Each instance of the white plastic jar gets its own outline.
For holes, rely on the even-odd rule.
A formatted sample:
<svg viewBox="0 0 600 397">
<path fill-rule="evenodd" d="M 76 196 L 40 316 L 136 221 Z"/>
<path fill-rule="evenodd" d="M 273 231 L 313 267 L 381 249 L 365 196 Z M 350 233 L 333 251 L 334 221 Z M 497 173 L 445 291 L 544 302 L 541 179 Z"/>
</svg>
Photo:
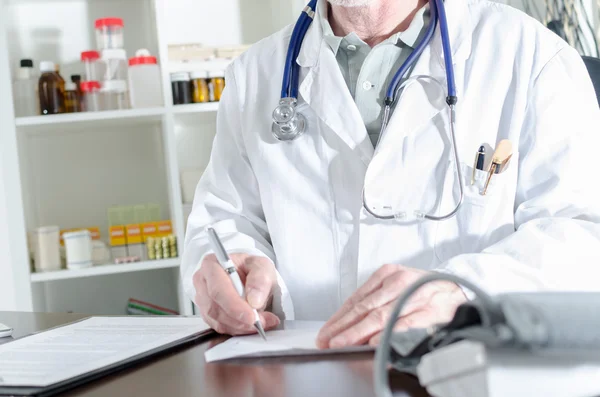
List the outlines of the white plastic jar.
<svg viewBox="0 0 600 397">
<path fill-rule="evenodd" d="M 67 268 L 72 270 L 77 269 L 87 268 L 92 266 L 92 244 L 91 233 L 87 230 L 82 230 L 78 231 L 70 232 L 62 234 L 65 246 L 66 256 Z"/>
<path fill-rule="evenodd" d="M 104 110 L 114 110 L 129 109 L 129 100 L 126 80 L 108 80 L 103 82 L 103 85 L 101 91 L 104 103 Z"/>
<path fill-rule="evenodd" d="M 81 84 L 81 89 L 83 93 L 83 111 L 99 111 L 104 110 L 100 83 L 97 81 L 82 81 Z"/>
<path fill-rule="evenodd" d="M 36 272 L 56 271 L 61 269 L 60 246 L 59 226 L 44 226 L 36 229 L 33 234 L 34 266 Z"/>
<path fill-rule="evenodd" d="M 102 49 L 122 49 L 124 46 L 124 36 L 123 32 L 124 28 L 124 24 L 121 18 L 110 17 L 108 18 L 102 18 L 95 21 L 96 36 L 97 48 Z"/>
<path fill-rule="evenodd" d="M 131 107 L 136 108 L 159 107 L 163 106 L 163 99 L 160 70 L 156 57 L 150 55 L 149 51 L 145 49 L 141 49 L 136 52 L 135 57 L 129 59 L 129 90 Z"/>
</svg>

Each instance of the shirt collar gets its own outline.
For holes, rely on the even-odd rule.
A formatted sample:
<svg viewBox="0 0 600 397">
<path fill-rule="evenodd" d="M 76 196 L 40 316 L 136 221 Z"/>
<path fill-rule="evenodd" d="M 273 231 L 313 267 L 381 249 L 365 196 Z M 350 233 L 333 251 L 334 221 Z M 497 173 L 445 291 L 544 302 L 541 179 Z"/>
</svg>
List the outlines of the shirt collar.
<svg viewBox="0 0 600 397">
<path fill-rule="evenodd" d="M 399 44 L 400 41 L 405 45 L 413 49 L 415 48 L 425 32 L 425 29 L 429 22 L 430 15 L 429 10 L 429 4 L 426 4 L 416 13 L 410 25 L 405 31 L 396 33 L 380 44 L 388 43 Z M 323 39 L 329 46 L 336 55 L 343 41 L 345 40 L 352 44 L 358 42 L 366 44 L 353 32 L 344 37 L 340 37 L 335 35 L 328 20 L 328 6 L 324 6 L 325 12 L 318 13 L 318 18 L 323 30 Z"/>
</svg>

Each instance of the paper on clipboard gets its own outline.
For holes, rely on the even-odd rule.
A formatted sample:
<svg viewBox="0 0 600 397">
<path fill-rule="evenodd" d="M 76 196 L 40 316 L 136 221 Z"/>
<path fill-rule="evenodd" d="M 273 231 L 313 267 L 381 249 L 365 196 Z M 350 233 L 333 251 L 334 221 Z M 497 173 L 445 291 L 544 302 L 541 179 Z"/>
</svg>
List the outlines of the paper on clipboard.
<svg viewBox="0 0 600 397">
<path fill-rule="evenodd" d="M 236 358 L 251 358 L 313 355 L 324 355 L 370 351 L 375 350 L 369 346 L 361 346 L 338 349 L 318 349 L 316 345 L 316 338 L 321 327 L 325 323 L 319 322 L 304 322 L 296 321 L 287 323 L 284 330 L 276 330 L 267 332 L 267 339 L 266 343 L 258 334 L 245 336 L 233 337 L 205 352 L 205 362 L 211 362 Z"/>
<path fill-rule="evenodd" d="M 26 337 L 0 346 L 0 386 L 13 387 L 21 386 L 36 387 L 45 387 L 63 381 L 121 362 L 130 358 L 207 331 L 209 327 L 199 318 L 167 317 L 130 317 L 95 317 Z"/>
</svg>

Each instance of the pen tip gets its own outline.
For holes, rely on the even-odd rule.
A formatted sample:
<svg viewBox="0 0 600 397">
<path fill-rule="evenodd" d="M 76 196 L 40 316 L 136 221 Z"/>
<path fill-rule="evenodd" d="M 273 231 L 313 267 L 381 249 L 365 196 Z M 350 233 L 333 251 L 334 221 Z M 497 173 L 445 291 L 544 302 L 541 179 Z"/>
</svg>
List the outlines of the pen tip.
<svg viewBox="0 0 600 397">
<path fill-rule="evenodd" d="M 480 146 L 479 151 L 481 152 L 485 152 L 485 146 L 481 145 L 483 146 Z"/>
<path fill-rule="evenodd" d="M 267 341 L 266 335 L 261 323 L 259 322 L 261 321 L 258 321 L 254 324 L 259 334 L 265 342 L 266 341 Z"/>
</svg>

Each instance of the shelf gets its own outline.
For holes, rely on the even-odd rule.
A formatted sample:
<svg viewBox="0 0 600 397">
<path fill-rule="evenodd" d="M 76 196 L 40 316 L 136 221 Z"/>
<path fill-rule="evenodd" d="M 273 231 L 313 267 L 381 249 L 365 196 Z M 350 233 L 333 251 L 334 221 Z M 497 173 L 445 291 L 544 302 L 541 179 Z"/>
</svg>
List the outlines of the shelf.
<svg viewBox="0 0 600 397">
<path fill-rule="evenodd" d="M 16 118 L 16 127 L 31 127 L 80 123 L 99 122 L 113 122 L 116 120 L 123 121 L 121 120 L 138 122 L 136 121 L 156 120 L 160 119 L 165 112 L 165 108 L 158 108 L 130 109 L 124 110 L 74 113 L 64 114 L 26 117 Z"/>
<path fill-rule="evenodd" d="M 210 103 L 202 103 L 181 105 L 177 105 L 173 106 L 173 113 L 177 114 L 198 113 L 210 112 L 214 112 L 218 111 L 219 103 L 217 102 L 212 102 Z"/>
<path fill-rule="evenodd" d="M 69 279 L 90 277 L 95 276 L 116 274 L 140 271 L 161 269 L 178 267 L 180 263 L 180 258 L 171 258 L 173 259 L 158 260 L 124 264 L 115 264 L 95 266 L 89 268 L 78 270 L 63 270 L 51 272 L 39 273 L 35 273 L 31 274 L 31 283 Z"/>
<path fill-rule="evenodd" d="M 159 108 L 129 109 L 125 110 L 75 113 L 52 115 L 24 117 L 17 118 L 15 123 L 17 127 L 34 127 L 57 126 L 81 123 L 112 124 L 122 124 L 126 122 L 154 121 L 159 120 L 166 112 L 166 108 L 161 107 Z M 199 104 L 179 105 L 171 107 L 174 114 L 210 113 L 218 111 L 219 103 L 201 103 Z"/>
</svg>

